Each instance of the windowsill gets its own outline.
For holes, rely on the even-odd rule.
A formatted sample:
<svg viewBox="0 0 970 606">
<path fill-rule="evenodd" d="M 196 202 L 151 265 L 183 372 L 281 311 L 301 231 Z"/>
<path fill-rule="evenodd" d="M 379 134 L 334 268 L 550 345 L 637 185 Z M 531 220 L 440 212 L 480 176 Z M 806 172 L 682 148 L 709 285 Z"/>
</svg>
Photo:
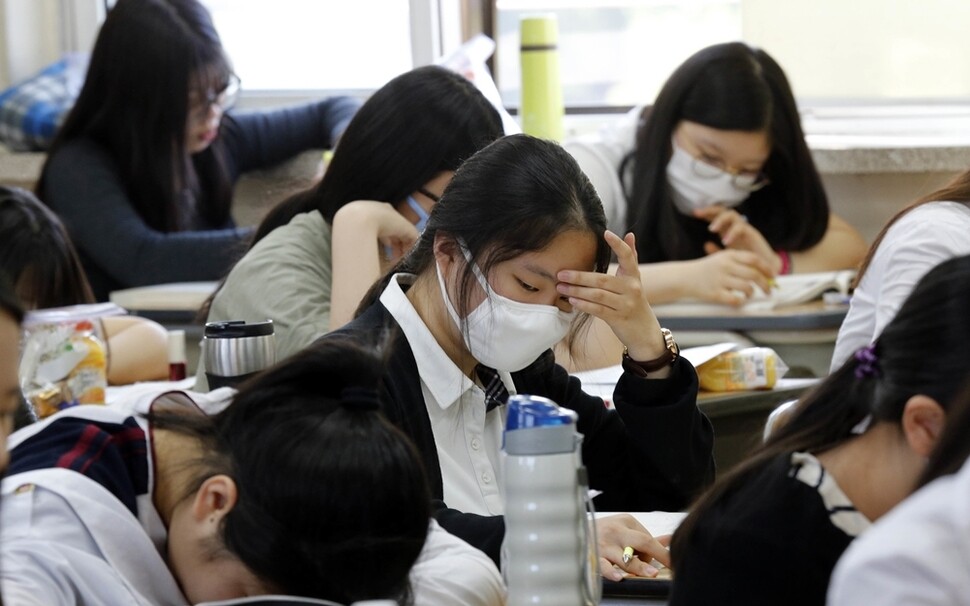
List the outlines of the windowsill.
<svg viewBox="0 0 970 606">
<path fill-rule="evenodd" d="M 970 106 L 951 106 L 823 108 L 803 110 L 803 125 L 818 170 L 824 175 L 924 173 L 960 173 L 970 167 Z M 0 183 L 31 187 L 39 175 L 44 159 L 43 152 L 11 153 L 0 146 Z M 604 125 L 619 118 L 618 114 L 582 114 L 565 116 L 566 136 L 594 133 Z M 260 177 L 271 180 L 292 173 L 285 164 L 277 170 L 266 171 Z"/>
<path fill-rule="evenodd" d="M 887 106 L 810 108 L 802 111 L 803 127 L 818 170 L 823 174 L 871 174 L 894 173 L 961 172 L 970 167 L 970 106 L 948 105 L 925 105 L 921 106 Z M 616 114 L 578 114 L 566 116 L 566 130 L 569 136 L 594 133 L 605 124 L 618 119 Z"/>
</svg>

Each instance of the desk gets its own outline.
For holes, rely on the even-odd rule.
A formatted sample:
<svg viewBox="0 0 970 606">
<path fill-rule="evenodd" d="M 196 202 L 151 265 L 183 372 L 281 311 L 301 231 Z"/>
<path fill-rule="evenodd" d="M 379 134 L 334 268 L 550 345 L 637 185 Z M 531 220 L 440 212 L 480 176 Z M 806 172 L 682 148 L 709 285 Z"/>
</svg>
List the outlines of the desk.
<svg viewBox="0 0 970 606">
<path fill-rule="evenodd" d="M 829 305 L 819 301 L 769 310 L 748 310 L 708 304 L 675 304 L 654 306 L 654 311 L 662 325 L 674 331 L 684 344 L 705 345 L 705 332 L 720 332 L 711 342 L 724 340 L 724 331 L 735 333 L 738 342 L 772 347 L 783 361 L 791 368 L 806 367 L 814 376 L 822 377 L 827 375 L 838 330 L 848 311 L 848 304 Z"/>
<path fill-rule="evenodd" d="M 762 439 L 764 426 L 768 416 L 773 409 L 785 401 L 796 399 L 821 380 L 816 378 L 789 379 L 784 377 L 778 381 L 773 389 L 724 392 L 713 392 L 701 391 L 698 396 L 698 407 L 711 421 L 714 431 L 714 456 L 719 474 L 723 474 L 747 455 Z M 602 397 L 606 401 L 611 401 L 614 387 L 622 371 L 621 365 L 604 369 L 574 373 L 582 382 L 584 392 Z"/>
<path fill-rule="evenodd" d="M 722 475 L 749 454 L 752 449 L 761 443 L 766 420 L 771 411 L 783 402 L 799 398 L 805 392 L 818 383 L 820 379 L 783 379 L 779 380 L 774 389 L 731 392 L 712 392 L 700 391 L 698 398 L 698 408 L 710 419 L 714 429 L 714 454 L 718 475 Z"/>
</svg>

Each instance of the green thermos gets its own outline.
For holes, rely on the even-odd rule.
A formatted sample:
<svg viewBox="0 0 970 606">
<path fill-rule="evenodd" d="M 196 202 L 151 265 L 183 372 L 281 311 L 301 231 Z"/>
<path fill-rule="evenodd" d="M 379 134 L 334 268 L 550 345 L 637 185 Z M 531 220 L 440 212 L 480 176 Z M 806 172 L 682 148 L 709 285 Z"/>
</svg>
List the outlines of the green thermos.
<svg viewBox="0 0 970 606">
<path fill-rule="evenodd" d="M 521 18 L 520 27 L 521 95 L 521 124 L 524 133 L 549 140 L 558 141 L 563 140 L 563 122 L 564 108 L 557 43 L 558 39 L 556 16 L 534 16 Z"/>
</svg>

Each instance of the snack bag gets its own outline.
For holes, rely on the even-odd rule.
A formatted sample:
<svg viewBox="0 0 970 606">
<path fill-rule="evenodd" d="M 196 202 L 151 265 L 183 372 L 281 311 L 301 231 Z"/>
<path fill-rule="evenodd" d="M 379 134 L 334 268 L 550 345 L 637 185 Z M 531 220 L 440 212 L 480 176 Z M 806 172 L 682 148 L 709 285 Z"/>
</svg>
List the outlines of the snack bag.
<svg viewBox="0 0 970 606">
<path fill-rule="evenodd" d="M 107 351 L 102 338 L 98 334 L 101 325 L 97 318 L 126 312 L 115 304 L 97 304 L 33 311 L 25 318 L 20 370 L 21 387 L 37 418 L 43 418 L 68 407 L 83 404 L 105 404 L 107 360 Z"/>
<path fill-rule="evenodd" d="M 697 371 L 701 389 L 712 391 L 732 391 L 773 388 L 778 379 L 787 372 L 788 368 L 772 348 L 762 347 L 751 347 L 735 351 L 724 352 L 697 367 Z"/>
</svg>

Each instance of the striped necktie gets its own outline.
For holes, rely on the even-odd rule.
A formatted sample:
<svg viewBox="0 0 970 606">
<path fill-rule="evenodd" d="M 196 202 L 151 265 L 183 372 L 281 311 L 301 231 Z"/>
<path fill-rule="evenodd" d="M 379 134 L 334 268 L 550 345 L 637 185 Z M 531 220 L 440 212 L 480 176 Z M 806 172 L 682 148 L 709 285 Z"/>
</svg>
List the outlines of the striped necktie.
<svg viewBox="0 0 970 606">
<path fill-rule="evenodd" d="M 478 364 L 475 369 L 476 373 L 485 393 L 486 413 L 496 407 L 506 403 L 509 394 L 497 371 L 484 365 Z"/>
</svg>

